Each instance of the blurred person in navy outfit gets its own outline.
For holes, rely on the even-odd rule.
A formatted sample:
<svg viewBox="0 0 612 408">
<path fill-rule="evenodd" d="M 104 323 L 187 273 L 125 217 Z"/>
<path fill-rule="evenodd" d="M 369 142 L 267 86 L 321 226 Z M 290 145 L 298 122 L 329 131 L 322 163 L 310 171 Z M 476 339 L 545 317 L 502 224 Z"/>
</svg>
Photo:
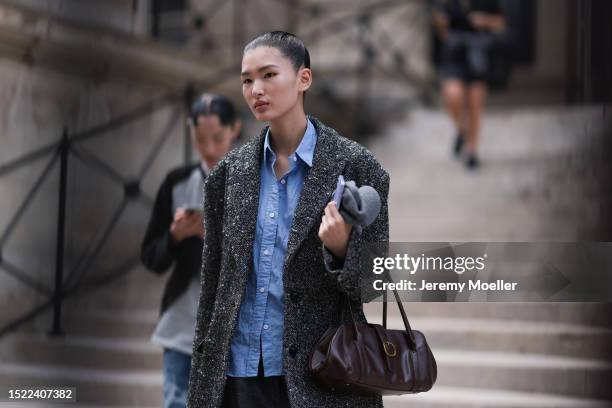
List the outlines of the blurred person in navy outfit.
<svg viewBox="0 0 612 408">
<path fill-rule="evenodd" d="M 164 274 L 174 262 L 174 268 L 166 284 L 161 303 L 160 318 L 151 340 L 163 348 L 163 366 L 164 380 L 163 389 L 164 407 L 185 407 L 195 326 L 196 312 L 200 289 L 199 277 L 203 244 L 204 226 L 201 209 L 203 200 L 204 182 L 210 171 L 229 151 L 240 130 L 234 107 L 228 99 L 219 95 L 203 94 L 194 102 L 189 120 L 191 139 L 200 159 L 197 163 L 175 168 L 168 173 L 157 194 L 153 210 L 141 248 L 141 260 L 148 269 L 158 274 Z"/>
<path fill-rule="evenodd" d="M 490 68 L 489 54 L 495 43 L 494 34 L 505 29 L 505 20 L 498 0 L 440 0 L 435 2 L 433 22 L 437 34 L 442 43 L 441 70 L 443 100 L 456 128 L 456 135 L 453 147 L 454 154 L 459 155 L 464 149 L 467 154 L 466 164 L 470 170 L 480 166 L 477 152 L 480 132 L 482 111 L 487 91 L 487 78 Z"/>
</svg>

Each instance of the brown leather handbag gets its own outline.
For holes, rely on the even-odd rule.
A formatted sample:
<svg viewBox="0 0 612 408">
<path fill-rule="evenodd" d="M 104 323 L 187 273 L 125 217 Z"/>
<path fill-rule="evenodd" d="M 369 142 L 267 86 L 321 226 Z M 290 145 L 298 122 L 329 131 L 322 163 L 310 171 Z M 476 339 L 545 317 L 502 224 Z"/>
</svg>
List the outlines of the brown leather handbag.
<svg viewBox="0 0 612 408">
<path fill-rule="evenodd" d="M 355 322 L 350 301 L 346 298 L 352 322 L 328 329 L 319 340 L 311 355 L 309 366 L 310 371 L 321 386 L 330 390 L 361 394 L 393 395 L 423 392 L 431 389 L 437 378 L 437 367 L 435 359 L 422 333 L 411 328 L 398 294 L 394 289 L 395 298 L 406 330 L 391 330 L 386 328 L 387 316 L 387 306 L 386 291 L 383 296 L 383 325 Z"/>
</svg>

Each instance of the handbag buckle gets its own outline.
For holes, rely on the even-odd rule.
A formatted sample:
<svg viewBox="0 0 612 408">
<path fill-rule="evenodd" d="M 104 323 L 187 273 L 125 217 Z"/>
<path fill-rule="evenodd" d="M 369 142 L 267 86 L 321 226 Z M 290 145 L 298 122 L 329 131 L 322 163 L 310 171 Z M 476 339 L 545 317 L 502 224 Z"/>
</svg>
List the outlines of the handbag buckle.
<svg viewBox="0 0 612 408">
<path fill-rule="evenodd" d="M 383 348 L 386 355 L 390 357 L 393 357 L 397 355 L 397 351 L 395 346 L 392 342 L 388 341 L 384 341 L 383 344 Z"/>
</svg>

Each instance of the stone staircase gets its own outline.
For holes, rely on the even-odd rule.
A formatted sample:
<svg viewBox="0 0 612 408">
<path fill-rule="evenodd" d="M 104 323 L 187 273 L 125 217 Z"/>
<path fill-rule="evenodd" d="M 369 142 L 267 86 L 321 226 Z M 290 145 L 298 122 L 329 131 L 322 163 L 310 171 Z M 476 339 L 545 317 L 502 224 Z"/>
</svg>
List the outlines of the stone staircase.
<svg viewBox="0 0 612 408">
<path fill-rule="evenodd" d="M 563 159 L 580 143 L 585 143 L 585 136 L 573 131 L 586 123 L 593 129 L 597 112 L 563 111 L 495 113 L 487 118 L 483 143 L 483 167 L 480 173 L 468 174 L 461 165 L 448 156 L 452 130 L 441 112 L 416 111 L 408 121 L 389 131 L 389 135 L 373 149 L 392 175 L 390 215 L 392 241 L 545 240 L 577 240 L 583 234 L 598 232 L 595 219 L 580 216 L 589 209 L 585 200 L 565 200 L 566 193 L 575 189 L 571 179 L 546 179 L 563 168 Z M 438 362 L 438 380 L 433 390 L 423 394 L 384 398 L 386 408 L 434 408 L 438 407 L 479 408 L 604 408 L 612 405 L 612 305 L 593 303 L 405 303 L 412 326 L 425 333 Z M 77 407 L 152 407 L 162 405 L 161 350 L 148 342 L 156 321 L 164 278 L 157 277 L 140 267 L 131 271 L 129 275 L 96 293 L 70 300 L 64 308 L 65 338 L 50 338 L 37 330 L 12 334 L 0 339 L 0 385 L 64 385 L 77 387 Z M 371 321 L 380 322 L 381 303 L 366 304 L 366 313 Z M 402 328 L 397 311 L 390 305 L 390 327 Z M 39 328 L 49 328 L 51 319 L 48 314 L 40 318 Z M 10 405 L 28 407 L 49 405 L 28 403 Z M 588 190 L 592 199 L 599 190 Z"/>
<path fill-rule="evenodd" d="M 425 394 L 385 398 L 385 406 L 389 408 L 410 407 L 530 407 L 611 407 L 612 389 L 609 385 L 612 374 L 612 305 L 593 303 L 405 303 L 413 327 L 425 333 L 437 359 L 439 371 L 438 380 L 433 390 Z M 138 267 L 129 276 L 90 296 L 72 300 L 66 306 L 65 337 L 51 338 L 44 334 L 16 333 L 3 338 L 0 349 L 0 383 L 16 385 L 61 385 L 77 387 L 77 406 L 130 406 L 147 407 L 160 406 L 162 393 L 161 352 L 149 339 L 157 319 L 157 303 L 164 281 Z M 366 313 L 371 321 L 380 322 L 381 303 L 366 304 Z M 398 313 L 391 304 L 389 323 L 392 328 L 402 328 L 402 323 Z"/>
<path fill-rule="evenodd" d="M 425 394 L 385 398 L 387 408 L 413 407 L 612 407 L 612 390 L 609 386 L 612 375 L 612 332 L 610 318 L 612 307 L 606 304 L 586 303 L 493 303 L 406 303 L 405 307 L 410 318 L 412 327 L 425 333 L 438 363 L 438 380 L 433 390 Z M 380 305 L 373 304 L 365 306 L 370 321 L 379 321 Z M 396 313 L 390 320 L 390 327 L 400 329 L 404 326 Z"/>
<path fill-rule="evenodd" d="M 609 241 L 611 231 L 606 227 L 604 203 L 610 200 L 605 181 L 610 165 L 597 151 L 605 146 L 611 119 L 609 112 L 602 107 L 531 106 L 527 108 L 492 108 L 485 114 L 481 139 L 482 168 L 476 173 L 468 172 L 460 161 L 453 159 L 450 152 L 454 131 L 446 114 L 440 110 L 417 109 L 387 130 L 385 138 L 372 142 L 371 149 L 391 174 L 390 208 L 391 240 L 396 242 L 593 241 Z M 591 303 L 412 303 L 405 306 L 413 327 L 425 333 L 438 361 L 439 375 L 434 389 L 426 394 L 386 398 L 387 408 L 412 407 L 612 407 L 612 305 Z M 367 305 L 368 316 L 380 322 L 380 305 Z M 401 322 L 396 320 L 392 327 L 402 328 Z"/>
<path fill-rule="evenodd" d="M 156 276 L 140 267 L 131 271 L 129 275 L 95 293 L 69 300 L 64 307 L 64 337 L 52 337 L 38 333 L 15 333 L 3 339 L 0 348 L 0 383 L 13 385 L 68 386 L 77 387 L 77 406 L 89 407 L 100 406 L 119 406 L 150 407 L 161 406 L 162 396 L 162 350 L 148 341 L 156 324 L 160 297 L 165 278 Z M 51 321 L 49 316 L 43 316 L 40 320 Z"/>
</svg>

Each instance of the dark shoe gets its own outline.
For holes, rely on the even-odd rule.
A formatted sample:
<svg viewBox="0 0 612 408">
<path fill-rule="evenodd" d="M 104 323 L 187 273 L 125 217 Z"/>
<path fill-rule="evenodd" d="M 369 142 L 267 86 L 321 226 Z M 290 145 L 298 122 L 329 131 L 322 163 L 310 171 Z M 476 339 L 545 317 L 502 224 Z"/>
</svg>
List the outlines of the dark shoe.
<svg viewBox="0 0 612 408">
<path fill-rule="evenodd" d="M 469 170 L 476 170 L 480 165 L 480 161 L 475 153 L 470 153 L 467 160 L 466 165 Z"/>
<path fill-rule="evenodd" d="M 453 148 L 453 152 L 455 156 L 459 156 L 463 148 L 465 141 L 462 133 L 458 132 L 455 139 Z"/>
</svg>

